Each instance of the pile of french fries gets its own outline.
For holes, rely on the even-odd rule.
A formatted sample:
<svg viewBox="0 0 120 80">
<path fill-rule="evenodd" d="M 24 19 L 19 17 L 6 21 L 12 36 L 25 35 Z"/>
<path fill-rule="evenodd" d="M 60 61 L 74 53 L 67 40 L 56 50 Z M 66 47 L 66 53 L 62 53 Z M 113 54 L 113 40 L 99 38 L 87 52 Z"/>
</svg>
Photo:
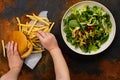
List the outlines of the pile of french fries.
<svg viewBox="0 0 120 80">
<path fill-rule="evenodd" d="M 46 32 L 50 32 L 53 26 L 54 26 L 54 22 L 52 22 L 48 21 L 48 19 L 44 17 L 40 17 L 35 15 L 36 14 L 31 14 L 33 15 L 27 15 L 25 16 L 29 18 L 33 21 L 32 24 L 27 22 L 25 23 L 27 24 L 23 24 L 21 23 L 19 18 L 17 16 L 16 18 L 18 23 L 19 29 L 19 31 L 23 32 L 27 38 L 28 39 L 28 43 L 29 42 L 33 45 L 33 49 L 32 53 L 37 53 L 45 51 L 44 50 L 44 49 L 40 43 L 40 40 L 36 37 L 35 33 L 41 30 L 42 31 Z"/>
</svg>

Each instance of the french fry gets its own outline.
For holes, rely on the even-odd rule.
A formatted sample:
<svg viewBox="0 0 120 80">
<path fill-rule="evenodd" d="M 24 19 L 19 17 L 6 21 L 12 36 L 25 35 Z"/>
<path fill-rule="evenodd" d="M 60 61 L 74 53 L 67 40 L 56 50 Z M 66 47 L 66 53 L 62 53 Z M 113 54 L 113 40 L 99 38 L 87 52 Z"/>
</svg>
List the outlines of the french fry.
<svg viewBox="0 0 120 80">
<path fill-rule="evenodd" d="M 49 26 L 50 24 L 46 21 L 39 17 L 34 14 L 33 15 L 39 22 L 43 22 L 45 24 Z"/>
<path fill-rule="evenodd" d="M 35 47 L 33 48 L 37 47 L 39 46 L 37 46 L 33 43 L 31 44 Z"/>
<path fill-rule="evenodd" d="M 40 47 L 42 47 L 40 43 L 40 40 L 39 42 L 35 42 L 36 45 Z"/>
<path fill-rule="evenodd" d="M 21 26 L 19 25 L 20 23 L 20 19 L 17 17 L 16 17 L 19 27 L 19 31 L 21 31 Z"/>
<path fill-rule="evenodd" d="M 45 29 L 45 28 L 49 26 L 44 26 L 39 28 L 35 27 L 32 31 L 34 32 Z"/>
<path fill-rule="evenodd" d="M 37 16 L 39 17 L 44 20 L 48 21 L 48 18 L 44 17 Z M 33 16 L 36 16 L 34 13 L 33 12 Z"/>
<path fill-rule="evenodd" d="M 32 30 L 34 26 L 37 22 L 37 20 L 35 21 L 34 22 L 29 31 L 28 34 L 29 35 Z"/>
<path fill-rule="evenodd" d="M 2 40 L 1 43 L 2 43 L 3 55 L 5 58 L 6 56 L 5 51 L 5 47 L 4 40 Z"/>
<path fill-rule="evenodd" d="M 27 17 L 33 20 L 36 20 L 37 18 L 35 18 L 40 16 L 37 16 L 35 14 L 33 14 L 34 16 L 31 15 L 26 15 L 26 17 Z M 48 19 L 44 17 L 39 17 L 44 20 L 43 20 L 48 21 Z M 36 16 L 36 17 L 35 17 Z"/>
<path fill-rule="evenodd" d="M 48 32 L 49 28 L 50 27 L 45 27 L 47 28 L 43 30 L 44 32 Z"/>
<path fill-rule="evenodd" d="M 39 22 L 39 20 L 47 25 L 50 25 L 44 20 L 48 20 L 45 18 L 40 18 L 34 14 L 32 15 L 34 16 L 28 15 L 25 16 L 33 20 L 38 20 Z"/>
<path fill-rule="evenodd" d="M 32 35 L 28 37 L 31 39 L 32 39 L 37 36 L 35 35 L 33 35 L 29 34 Z"/>
<path fill-rule="evenodd" d="M 55 23 L 53 22 L 48 31 L 49 32 L 50 32 Z"/>
<path fill-rule="evenodd" d="M 44 51 L 45 50 L 40 50 L 42 51 L 32 51 L 33 54 L 38 53 L 40 53 Z"/>
<path fill-rule="evenodd" d="M 26 17 L 30 18 L 32 20 L 36 20 L 36 18 L 30 15 L 26 15 Z"/>
<path fill-rule="evenodd" d="M 19 26 L 26 27 L 31 27 L 33 25 L 31 24 L 18 24 Z M 34 27 L 44 27 L 44 25 L 34 25 Z"/>
<path fill-rule="evenodd" d="M 28 29 L 31 27 L 29 26 L 27 27 L 23 27 L 25 28 L 21 27 L 23 28 L 23 32 L 27 32 L 25 33 L 28 34 Z M 26 21 L 26 25 L 29 25 L 28 21 L 27 23 Z"/>
</svg>

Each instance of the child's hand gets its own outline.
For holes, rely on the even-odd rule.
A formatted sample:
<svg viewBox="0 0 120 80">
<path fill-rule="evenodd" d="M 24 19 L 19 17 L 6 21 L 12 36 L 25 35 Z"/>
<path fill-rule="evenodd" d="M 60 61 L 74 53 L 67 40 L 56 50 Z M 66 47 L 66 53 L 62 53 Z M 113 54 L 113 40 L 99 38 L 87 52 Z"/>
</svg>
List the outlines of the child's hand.
<svg viewBox="0 0 120 80">
<path fill-rule="evenodd" d="M 54 35 L 50 33 L 42 32 L 44 31 L 39 31 L 36 35 L 40 40 L 42 45 L 50 52 L 51 56 L 53 59 L 55 69 L 56 79 L 57 80 L 70 80 L 69 71 L 67 65 L 63 56 L 59 47 L 57 43 L 57 41 Z"/>
<path fill-rule="evenodd" d="M 9 64 L 10 70 L 14 70 L 19 73 L 21 69 L 23 64 L 23 60 L 21 59 L 17 50 L 17 43 L 16 43 L 12 41 L 10 43 L 9 41 L 6 47 L 7 49 L 7 55 Z"/>
<path fill-rule="evenodd" d="M 0 78 L 0 80 L 17 80 L 17 78 L 22 67 L 23 63 L 22 59 L 21 59 L 17 50 L 17 43 L 15 43 L 12 41 L 13 42 L 8 42 L 8 44 L 6 46 L 7 50 L 7 54 L 9 66 L 10 70 L 4 75 Z"/>
<path fill-rule="evenodd" d="M 58 48 L 57 40 L 56 39 L 54 35 L 53 34 L 41 31 L 40 31 L 36 33 L 36 35 L 39 39 L 40 40 L 42 45 L 49 51 L 53 50 L 54 49 Z"/>
</svg>

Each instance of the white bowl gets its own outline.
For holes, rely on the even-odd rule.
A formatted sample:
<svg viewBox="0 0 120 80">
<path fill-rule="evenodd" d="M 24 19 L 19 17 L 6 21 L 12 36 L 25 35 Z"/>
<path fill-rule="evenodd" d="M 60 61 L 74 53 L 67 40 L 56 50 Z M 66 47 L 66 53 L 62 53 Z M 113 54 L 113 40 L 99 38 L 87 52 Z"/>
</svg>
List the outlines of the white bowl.
<svg viewBox="0 0 120 80">
<path fill-rule="evenodd" d="M 93 1 L 81 1 L 83 2 L 79 2 L 70 7 L 65 13 L 62 19 L 61 24 L 61 31 L 63 39 L 68 47 L 75 52 L 79 54 L 86 55 L 94 55 L 100 53 L 109 47 L 112 42 L 114 39 L 116 31 L 116 26 L 114 18 L 111 12 L 103 5 L 97 2 Z M 64 19 L 69 15 L 71 14 L 71 10 L 70 12 L 71 8 L 76 7 L 74 8 L 78 8 L 83 5 L 87 5 L 91 7 L 93 6 L 97 6 L 102 8 L 103 10 L 104 11 L 110 15 L 110 19 L 112 24 L 112 31 L 110 33 L 108 40 L 103 44 L 102 44 L 98 50 L 94 52 L 93 50 L 91 53 L 87 53 L 83 52 L 80 48 L 76 48 L 68 42 L 66 38 L 66 34 L 63 30 L 64 28 L 64 24 L 63 19 Z"/>
</svg>

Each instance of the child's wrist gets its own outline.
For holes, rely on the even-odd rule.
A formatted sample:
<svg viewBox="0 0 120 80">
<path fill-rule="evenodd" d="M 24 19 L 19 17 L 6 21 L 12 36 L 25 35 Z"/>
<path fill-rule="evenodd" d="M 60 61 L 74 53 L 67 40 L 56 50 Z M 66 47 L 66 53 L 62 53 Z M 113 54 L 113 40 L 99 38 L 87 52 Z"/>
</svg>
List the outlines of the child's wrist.
<svg viewBox="0 0 120 80">
<path fill-rule="evenodd" d="M 56 47 L 49 50 L 50 54 L 51 53 L 55 51 L 60 50 L 60 48 L 58 47 Z"/>
<path fill-rule="evenodd" d="M 14 67 L 10 69 L 11 72 L 16 74 L 20 74 L 19 73 L 21 69 L 17 67 Z"/>
<path fill-rule="evenodd" d="M 60 49 L 61 48 L 58 47 L 54 48 L 49 51 L 52 57 L 53 56 L 58 55 L 59 51 L 60 53 Z"/>
</svg>

